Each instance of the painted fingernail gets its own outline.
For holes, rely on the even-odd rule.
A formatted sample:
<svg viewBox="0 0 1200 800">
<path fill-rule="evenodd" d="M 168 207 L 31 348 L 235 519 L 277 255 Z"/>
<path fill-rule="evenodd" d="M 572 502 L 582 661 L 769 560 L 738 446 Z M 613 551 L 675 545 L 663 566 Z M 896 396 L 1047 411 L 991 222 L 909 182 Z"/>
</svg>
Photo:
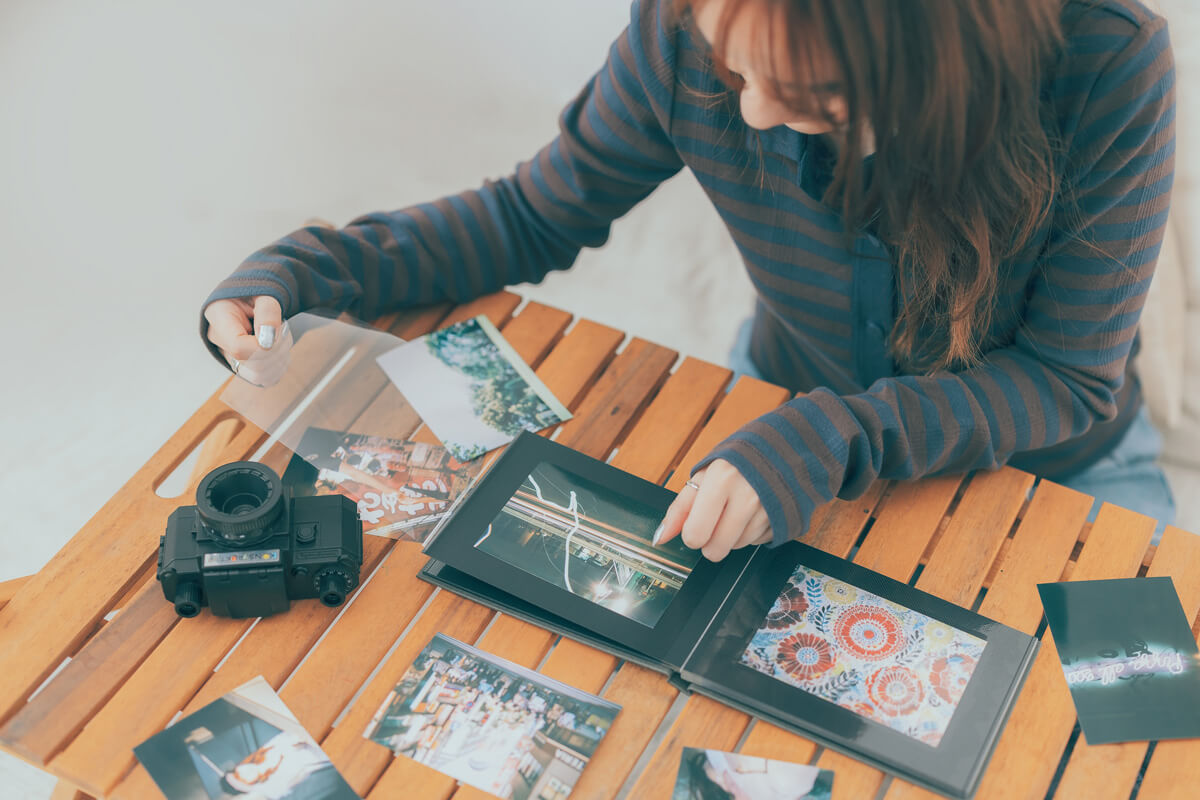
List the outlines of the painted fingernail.
<svg viewBox="0 0 1200 800">
<path fill-rule="evenodd" d="M 657 546 L 659 543 L 664 531 L 665 523 L 659 525 L 655 531 L 652 538 L 652 545 Z"/>
<path fill-rule="evenodd" d="M 269 349 L 274 345 L 276 332 L 274 326 L 270 325 L 264 325 L 260 327 L 257 338 L 260 345 L 263 349 Z"/>
</svg>

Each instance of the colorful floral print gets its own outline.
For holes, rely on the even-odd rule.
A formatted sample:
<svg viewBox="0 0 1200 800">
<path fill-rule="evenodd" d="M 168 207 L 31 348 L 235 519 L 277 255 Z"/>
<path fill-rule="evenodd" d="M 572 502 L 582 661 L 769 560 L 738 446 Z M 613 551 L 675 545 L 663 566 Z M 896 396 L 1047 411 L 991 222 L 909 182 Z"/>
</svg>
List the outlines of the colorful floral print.
<svg viewBox="0 0 1200 800">
<path fill-rule="evenodd" d="M 812 680 L 833 666 L 832 653 L 829 643 L 817 635 L 800 633 L 789 637 L 778 644 L 776 659 L 780 666 L 785 672 L 802 680 Z"/>
<path fill-rule="evenodd" d="M 802 565 L 796 570 L 739 659 L 742 664 L 932 746 L 938 746 L 985 647 L 986 641 Z"/>
</svg>

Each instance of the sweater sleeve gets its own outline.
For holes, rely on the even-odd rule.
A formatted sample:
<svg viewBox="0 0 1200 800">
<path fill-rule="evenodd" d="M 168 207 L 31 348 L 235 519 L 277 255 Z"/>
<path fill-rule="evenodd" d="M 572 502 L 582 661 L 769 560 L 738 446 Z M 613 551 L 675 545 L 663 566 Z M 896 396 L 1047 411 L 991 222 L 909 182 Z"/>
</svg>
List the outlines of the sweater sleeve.
<svg viewBox="0 0 1200 800">
<path fill-rule="evenodd" d="M 1050 446 L 1079 436 L 1097 421 L 1114 418 L 1117 398 L 1162 239 L 1173 175 L 1174 135 L 1174 67 L 1164 20 L 1154 19 L 1142 25 L 1098 70 L 1070 141 L 1066 178 L 1075 194 L 1056 215 L 1014 342 L 988 352 L 979 365 L 965 371 L 881 378 L 861 393 L 843 396 L 822 388 L 797 397 L 739 429 L 692 468 L 694 472 L 718 457 L 731 462 L 755 489 L 769 517 L 775 544 L 804 535 L 814 508 L 835 498 L 859 497 L 875 479 L 910 479 L 935 474 L 999 468 L 1015 453 Z"/>
<path fill-rule="evenodd" d="M 606 242 L 611 224 L 683 166 L 667 134 L 673 99 L 675 30 L 667 16 L 668 0 L 635 0 L 629 25 L 612 46 L 606 63 L 561 114 L 559 136 L 508 177 L 486 181 L 481 188 L 395 211 L 366 214 L 340 229 L 304 227 L 254 253 L 204 301 L 266 294 L 278 300 L 286 317 L 319 305 L 369 319 L 399 308 L 442 301 L 464 302 L 512 284 L 541 281 L 549 271 L 569 268 L 582 247 L 597 247 Z M 208 329 L 201 317 L 201 335 Z"/>
</svg>

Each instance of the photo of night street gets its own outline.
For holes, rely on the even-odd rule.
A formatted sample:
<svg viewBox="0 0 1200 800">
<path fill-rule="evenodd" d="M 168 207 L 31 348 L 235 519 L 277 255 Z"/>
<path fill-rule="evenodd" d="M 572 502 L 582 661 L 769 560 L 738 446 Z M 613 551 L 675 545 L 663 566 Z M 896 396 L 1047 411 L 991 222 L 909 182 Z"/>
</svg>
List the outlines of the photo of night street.
<svg viewBox="0 0 1200 800">
<path fill-rule="evenodd" d="M 661 521 L 661 513 L 560 468 L 544 463 L 537 465 L 475 543 L 477 548 L 545 581 L 649 627 L 654 627 L 702 555 L 688 548 L 677 538 L 660 547 L 651 546 L 652 535 Z"/>
</svg>

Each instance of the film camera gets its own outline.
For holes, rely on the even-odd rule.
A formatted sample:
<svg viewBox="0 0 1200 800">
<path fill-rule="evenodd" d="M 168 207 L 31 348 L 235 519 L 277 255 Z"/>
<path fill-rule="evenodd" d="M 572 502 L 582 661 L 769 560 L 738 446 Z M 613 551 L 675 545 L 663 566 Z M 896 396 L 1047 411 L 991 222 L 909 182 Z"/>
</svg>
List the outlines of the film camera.
<svg viewBox="0 0 1200 800">
<path fill-rule="evenodd" d="M 165 534 L 160 539 L 157 575 L 166 597 L 181 617 L 193 617 L 207 604 L 215 615 L 238 618 L 265 616 L 288 610 L 291 599 L 318 597 L 325 606 L 337 607 L 358 583 L 363 556 L 362 527 L 355 504 L 344 496 L 293 497 L 273 470 L 259 463 L 243 461 L 223 465 L 206 474 L 197 488 L 196 505 L 179 507 L 169 516 Z"/>
</svg>

